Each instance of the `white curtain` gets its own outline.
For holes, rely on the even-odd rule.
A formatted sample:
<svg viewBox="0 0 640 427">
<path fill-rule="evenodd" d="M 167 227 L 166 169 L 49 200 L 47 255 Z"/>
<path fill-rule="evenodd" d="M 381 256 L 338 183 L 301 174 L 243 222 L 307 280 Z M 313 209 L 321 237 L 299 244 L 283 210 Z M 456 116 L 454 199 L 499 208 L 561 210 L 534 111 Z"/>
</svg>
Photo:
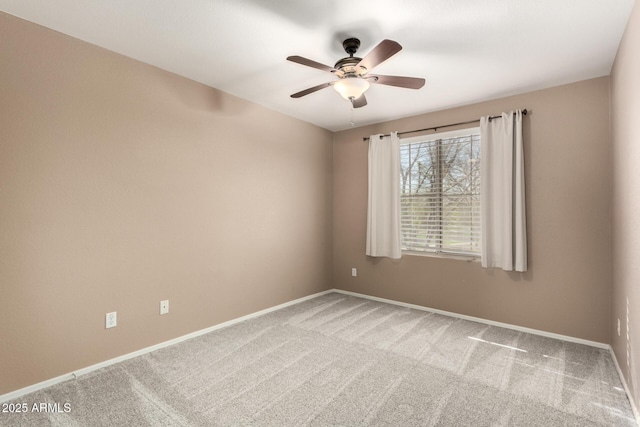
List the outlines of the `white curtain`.
<svg viewBox="0 0 640 427">
<path fill-rule="evenodd" d="M 400 215 L 400 146 L 397 132 L 393 132 L 390 136 L 372 135 L 369 139 L 368 170 L 368 197 L 366 255 L 377 257 L 401 258 Z"/>
<path fill-rule="evenodd" d="M 527 255 L 524 168 L 522 130 L 522 112 L 518 110 L 510 113 L 503 113 L 501 117 L 492 120 L 488 117 L 482 117 L 480 122 L 481 142 L 481 198 L 482 266 L 486 268 L 501 268 L 508 271 L 518 271 L 523 272 L 527 270 Z"/>
</svg>

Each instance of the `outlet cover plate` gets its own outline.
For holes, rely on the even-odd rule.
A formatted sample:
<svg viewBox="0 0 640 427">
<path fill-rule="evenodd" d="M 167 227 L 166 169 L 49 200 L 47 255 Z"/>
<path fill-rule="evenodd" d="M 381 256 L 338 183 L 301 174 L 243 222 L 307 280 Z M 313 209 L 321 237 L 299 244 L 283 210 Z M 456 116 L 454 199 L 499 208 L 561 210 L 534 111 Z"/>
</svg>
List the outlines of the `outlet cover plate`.
<svg viewBox="0 0 640 427">
<path fill-rule="evenodd" d="M 105 319 L 105 328 L 112 328 L 116 326 L 117 326 L 117 312 L 111 312 L 106 314 Z"/>
<path fill-rule="evenodd" d="M 160 301 L 160 315 L 167 314 L 169 311 L 169 300 L 164 300 Z"/>
</svg>

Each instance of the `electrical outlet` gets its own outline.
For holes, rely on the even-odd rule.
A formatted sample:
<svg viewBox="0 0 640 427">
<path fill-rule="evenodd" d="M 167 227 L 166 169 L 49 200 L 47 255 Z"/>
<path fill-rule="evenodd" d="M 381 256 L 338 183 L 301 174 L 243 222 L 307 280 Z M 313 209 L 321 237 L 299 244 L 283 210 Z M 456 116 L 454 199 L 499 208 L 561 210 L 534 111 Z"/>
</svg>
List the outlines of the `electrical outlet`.
<svg viewBox="0 0 640 427">
<path fill-rule="evenodd" d="M 111 312 L 106 314 L 105 327 L 106 328 L 112 328 L 117 326 L 117 312 Z"/>
<path fill-rule="evenodd" d="M 169 300 L 164 300 L 160 301 L 160 315 L 167 314 L 169 311 Z"/>
<path fill-rule="evenodd" d="M 357 277 L 357 270 L 356 268 L 352 268 L 352 277 Z"/>
</svg>

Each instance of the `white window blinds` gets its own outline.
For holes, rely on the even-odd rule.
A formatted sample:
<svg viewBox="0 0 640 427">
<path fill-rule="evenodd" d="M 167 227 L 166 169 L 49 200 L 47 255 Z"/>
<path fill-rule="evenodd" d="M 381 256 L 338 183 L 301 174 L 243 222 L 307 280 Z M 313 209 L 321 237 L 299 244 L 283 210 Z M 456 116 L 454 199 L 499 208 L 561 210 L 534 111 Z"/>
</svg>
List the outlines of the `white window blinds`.
<svg viewBox="0 0 640 427">
<path fill-rule="evenodd" d="M 401 230 L 403 251 L 444 253 L 464 255 L 480 255 L 481 248 L 480 195 L 480 136 L 478 128 L 474 128 L 401 140 L 400 152 L 401 164 L 400 188 L 401 192 Z"/>
</svg>

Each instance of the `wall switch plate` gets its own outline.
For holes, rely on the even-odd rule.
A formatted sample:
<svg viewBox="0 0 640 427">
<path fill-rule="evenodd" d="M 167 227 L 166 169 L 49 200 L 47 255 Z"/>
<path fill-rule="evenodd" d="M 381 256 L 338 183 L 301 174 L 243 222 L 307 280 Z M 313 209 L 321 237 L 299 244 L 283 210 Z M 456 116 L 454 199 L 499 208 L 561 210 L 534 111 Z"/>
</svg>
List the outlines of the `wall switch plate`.
<svg viewBox="0 0 640 427">
<path fill-rule="evenodd" d="M 106 314 L 105 323 L 105 328 L 112 328 L 117 326 L 117 312 L 111 312 Z"/>
<path fill-rule="evenodd" d="M 160 315 L 167 314 L 169 311 L 169 300 L 164 300 L 160 301 Z"/>
<path fill-rule="evenodd" d="M 620 320 L 618 317 L 617 322 L 617 335 L 619 336 L 621 335 L 620 326 Z"/>
<path fill-rule="evenodd" d="M 357 277 L 357 270 L 356 268 L 352 268 L 352 274 L 351 272 L 352 277 Z"/>
</svg>

